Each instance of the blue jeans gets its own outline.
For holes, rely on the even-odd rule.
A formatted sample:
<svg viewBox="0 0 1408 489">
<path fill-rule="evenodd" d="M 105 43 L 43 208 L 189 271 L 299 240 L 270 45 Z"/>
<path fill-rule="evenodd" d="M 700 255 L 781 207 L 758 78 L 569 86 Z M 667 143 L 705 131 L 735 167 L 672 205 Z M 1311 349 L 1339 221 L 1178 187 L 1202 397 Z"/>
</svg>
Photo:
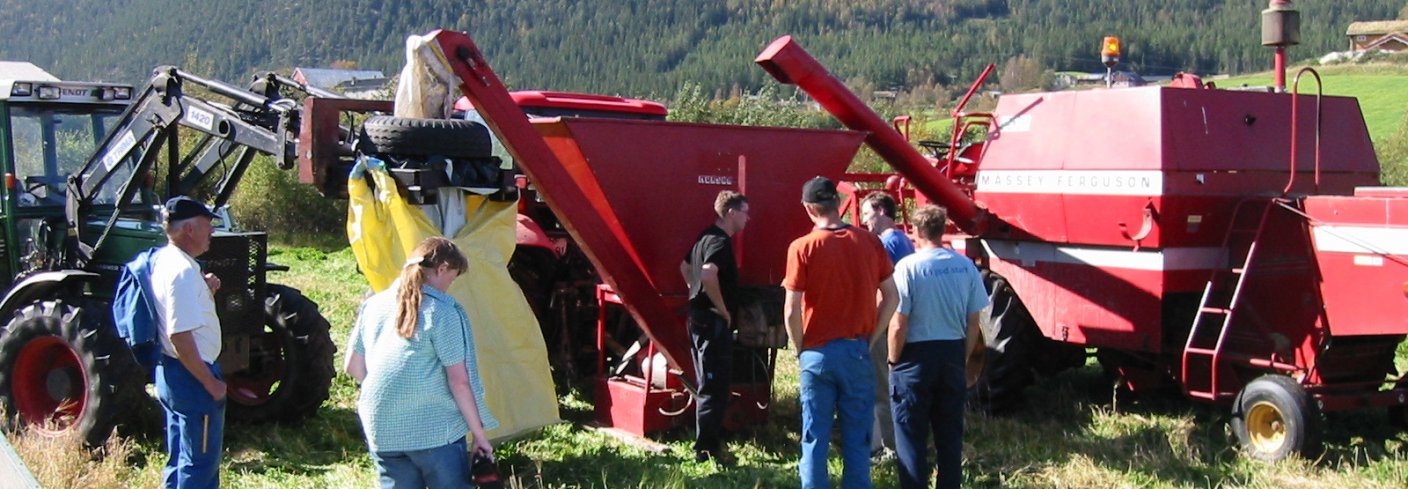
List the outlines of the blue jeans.
<svg viewBox="0 0 1408 489">
<path fill-rule="evenodd" d="M 939 489 L 960 488 L 962 480 L 962 441 L 966 393 L 964 340 L 940 340 L 911 343 L 906 345 L 897 364 L 891 369 L 890 378 L 900 485 L 903 489 L 927 488 L 931 472 L 927 457 L 928 437 L 932 429 L 937 455 L 937 485 Z"/>
<path fill-rule="evenodd" d="M 199 381 L 175 358 L 165 356 L 155 369 L 155 380 L 158 397 L 165 413 L 166 439 L 169 457 L 163 473 L 163 487 L 170 489 L 215 488 L 219 486 L 219 465 L 223 442 L 223 427 L 226 400 L 215 401 Z M 216 379 L 223 379 L 217 364 L 206 364 Z"/>
<path fill-rule="evenodd" d="M 827 469 L 828 452 L 833 422 L 839 420 L 841 435 L 841 453 L 844 464 L 841 486 L 846 489 L 871 488 L 870 469 L 870 441 L 872 434 L 875 397 L 875 382 L 868 341 L 860 339 L 842 339 L 829 342 L 819 347 L 803 350 L 799 357 L 802 417 L 802 455 L 800 463 L 800 475 L 803 489 L 830 488 Z"/>
<path fill-rule="evenodd" d="M 402 451 L 372 451 L 371 455 L 378 472 L 380 485 L 383 489 L 428 488 L 432 489 L 451 488 L 471 488 L 470 471 L 466 438 L 462 437 L 456 441 L 443 446 L 420 450 Z"/>
</svg>

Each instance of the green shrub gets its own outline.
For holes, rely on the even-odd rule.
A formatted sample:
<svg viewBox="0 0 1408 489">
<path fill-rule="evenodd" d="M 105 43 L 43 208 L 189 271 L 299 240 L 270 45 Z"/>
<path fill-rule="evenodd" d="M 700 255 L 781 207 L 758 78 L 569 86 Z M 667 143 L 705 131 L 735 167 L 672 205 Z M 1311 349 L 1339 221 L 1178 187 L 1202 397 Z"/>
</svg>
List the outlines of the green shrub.
<svg viewBox="0 0 1408 489">
<path fill-rule="evenodd" d="M 231 211 L 236 222 L 241 229 L 267 232 L 276 240 L 283 242 L 296 242 L 310 235 L 339 235 L 345 232 L 347 205 L 345 200 L 325 198 L 319 194 L 313 186 L 298 183 L 296 170 L 281 171 L 266 157 L 259 157 L 251 164 L 238 188 L 231 198 Z"/>
<path fill-rule="evenodd" d="M 1404 123 L 1399 125 L 1398 129 L 1387 139 L 1378 152 L 1382 170 L 1380 180 L 1384 185 L 1395 186 L 1408 186 L 1408 116 L 1405 116 Z"/>
<path fill-rule="evenodd" d="M 766 85 L 754 93 L 741 92 L 726 99 L 718 99 L 705 95 L 702 86 L 696 83 L 686 83 L 678 92 L 670 106 L 669 121 L 743 125 L 806 128 L 840 128 L 839 124 L 826 112 L 815 109 L 811 103 L 799 96 L 787 97 L 781 94 L 777 85 Z"/>
</svg>

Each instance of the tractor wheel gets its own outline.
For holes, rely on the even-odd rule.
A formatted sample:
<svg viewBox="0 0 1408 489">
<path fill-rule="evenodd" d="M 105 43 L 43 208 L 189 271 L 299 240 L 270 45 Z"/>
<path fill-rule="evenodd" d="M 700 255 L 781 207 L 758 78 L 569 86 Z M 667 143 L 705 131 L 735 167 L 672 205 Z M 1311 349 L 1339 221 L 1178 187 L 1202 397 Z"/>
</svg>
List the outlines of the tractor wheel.
<svg viewBox="0 0 1408 489">
<path fill-rule="evenodd" d="M 249 368 L 226 374 L 230 402 L 228 412 L 231 419 L 247 422 L 296 421 L 313 415 L 327 398 L 334 373 L 333 358 L 336 348 L 331 339 L 327 320 L 319 313 L 317 305 L 297 290 L 286 286 L 269 284 L 266 302 L 266 324 L 262 333 L 251 338 Z"/>
<path fill-rule="evenodd" d="M 0 401 L 10 419 L 16 419 L 49 436 L 75 428 L 89 447 L 101 446 L 117 427 L 128 433 L 150 425 L 156 415 L 156 404 L 144 389 L 146 377 L 111 324 L 110 309 L 104 304 L 91 301 L 42 300 L 21 308 L 10 321 L 0 342 Z"/>
<path fill-rule="evenodd" d="M 976 384 L 970 391 L 969 397 L 977 408 L 995 414 L 1010 412 L 1019 406 L 1023 396 L 1023 390 L 1033 382 L 1034 377 L 1032 361 L 1039 342 L 1043 340 L 1034 321 L 1005 278 L 988 271 L 982 271 L 982 277 L 989 294 L 991 313 L 982 319 L 981 327 L 987 348 L 985 364 Z"/>
<path fill-rule="evenodd" d="M 476 122 L 463 120 L 402 118 L 389 116 L 373 116 L 363 123 L 362 152 L 369 153 L 428 156 L 433 155 L 451 158 L 483 158 L 491 156 L 491 141 L 488 129 L 483 125 Z"/>
<path fill-rule="evenodd" d="M 1320 414 L 1314 401 L 1297 382 L 1283 375 L 1265 375 L 1254 380 L 1246 385 L 1234 401 L 1231 426 L 1244 451 L 1252 458 L 1264 461 L 1278 461 L 1298 452 L 1307 458 L 1315 456 L 1320 447 Z"/>
</svg>

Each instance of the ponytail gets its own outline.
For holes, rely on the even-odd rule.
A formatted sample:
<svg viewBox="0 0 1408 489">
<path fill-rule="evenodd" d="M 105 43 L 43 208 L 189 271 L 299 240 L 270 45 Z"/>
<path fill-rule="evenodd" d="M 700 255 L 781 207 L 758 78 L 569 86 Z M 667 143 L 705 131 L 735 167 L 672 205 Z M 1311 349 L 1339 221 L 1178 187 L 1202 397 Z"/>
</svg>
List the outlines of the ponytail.
<svg viewBox="0 0 1408 489">
<path fill-rule="evenodd" d="M 468 261 L 451 240 L 441 237 L 431 237 L 423 241 L 413 250 L 411 258 L 407 260 L 400 275 L 399 288 L 396 293 L 397 297 L 396 328 L 398 335 L 408 340 L 414 336 L 419 317 L 419 312 L 423 297 L 422 288 L 425 283 L 425 275 L 428 270 L 434 270 L 443 265 L 447 265 L 452 269 L 463 272 L 468 269 Z"/>
</svg>

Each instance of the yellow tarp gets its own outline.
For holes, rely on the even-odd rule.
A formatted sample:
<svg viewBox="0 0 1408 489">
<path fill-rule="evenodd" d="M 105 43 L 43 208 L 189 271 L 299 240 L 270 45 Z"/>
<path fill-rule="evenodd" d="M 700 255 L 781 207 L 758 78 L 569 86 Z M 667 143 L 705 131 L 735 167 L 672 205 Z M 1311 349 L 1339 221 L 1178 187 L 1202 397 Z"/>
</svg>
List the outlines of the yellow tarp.
<svg viewBox="0 0 1408 489">
<path fill-rule="evenodd" d="M 456 280 L 448 292 L 462 304 L 469 316 L 475 342 L 479 370 L 489 408 L 501 425 L 487 433 L 491 439 L 503 439 L 559 421 L 555 391 L 547 361 L 546 348 L 536 319 L 529 305 L 506 269 L 515 247 L 516 205 L 512 202 L 493 202 L 484 197 L 469 195 L 465 203 L 465 224 L 451 237 L 469 260 L 469 271 Z M 424 212 L 400 197 L 392 178 L 383 168 L 366 171 L 375 182 L 375 191 L 361 178 L 349 178 L 349 241 L 359 266 L 374 291 L 383 291 L 395 280 L 410 252 L 424 238 L 442 234 Z"/>
</svg>

